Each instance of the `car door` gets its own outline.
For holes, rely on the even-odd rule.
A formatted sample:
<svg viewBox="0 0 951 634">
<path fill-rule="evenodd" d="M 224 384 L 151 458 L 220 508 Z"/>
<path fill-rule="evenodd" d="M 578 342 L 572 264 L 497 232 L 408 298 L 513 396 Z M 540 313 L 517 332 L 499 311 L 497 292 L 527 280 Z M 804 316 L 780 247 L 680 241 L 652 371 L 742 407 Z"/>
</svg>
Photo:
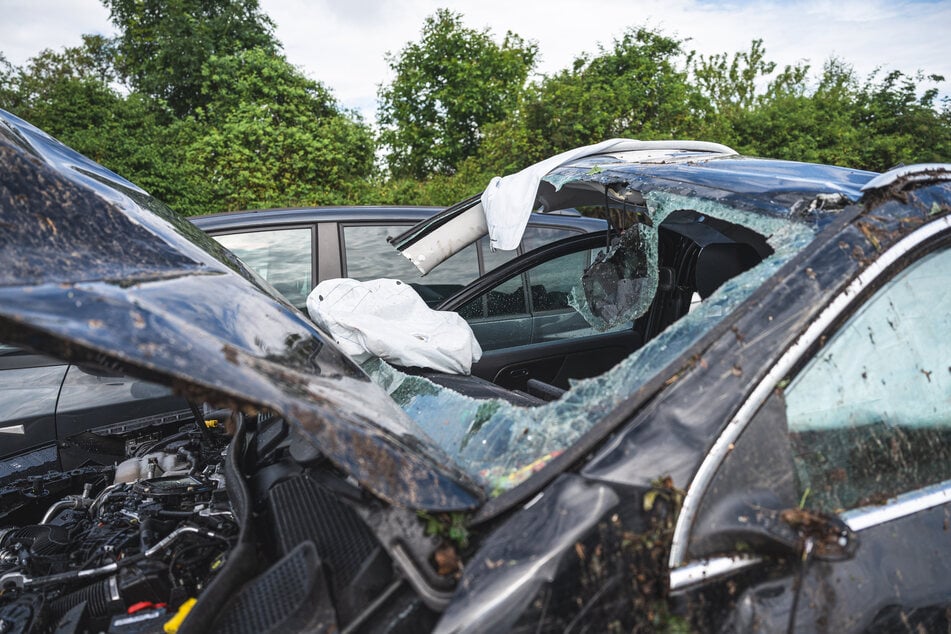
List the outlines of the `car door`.
<svg viewBox="0 0 951 634">
<path fill-rule="evenodd" d="M 693 593 L 693 599 L 721 606 L 727 630 L 739 631 L 947 631 L 951 609 L 951 414 L 951 293 L 951 238 L 946 220 L 941 231 L 926 227 L 887 252 L 834 301 L 776 366 L 782 379 L 768 391 L 768 398 L 729 449 L 707 489 L 690 536 L 686 565 L 671 572 L 671 589 L 679 591 L 700 579 L 703 589 Z M 798 552 L 776 553 L 774 536 L 796 531 Z M 834 527 L 832 545 L 817 541 L 806 525 Z M 833 556 L 822 556 L 827 545 L 833 552 Z"/>
<path fill-rule="evenodd" d="M 341 208 L 287 209 L 219 214 L 192 219 L 194 223 L 231 251 L 284 295 L 294 305 L 305 311 L 306 297 L 316 284 L 326 279 L 345 277 L 363 280 L 385 277 L 401 279 L 413 285 L 430 306 L 434 306 L 478 277 L 535 246 L 571 235 L 603 229 L 604 221 L 577 216 L 533 217 L 518 251 L 491 251 L 486 239 L 473 244 L 424 277 L 388 243 L 388 237 L 399 235 L 434 211 L 428 208 L 347 207 Z"/>
<path fill-rule="evenodd" d="M 594 376 L 612 367 L 642 344 L 641 338 L 629 322 L 609 332 L 597 333 L 569 303 L 573 287 L 580 282 L 582 274 L 596 253 L 605 247 L 606 235 L 600 232 L 569 238 L 538 249 L 497 269 L 445 301 L 438 309 L 457 311 L 468 321 L 483 350 L 483 358 L 473 366 L 472 373 L 507 388 L 533 392 L 538 382 L 566 390 L 569 379 Z"/>
<path fill-rule="evenodd" d="M 430 307 L 435 307 L 481 276 L 513 259 L 523 252 L 562 238 L 577 234 L 579 230 L 567 227 L 532 225 L 528 227 L 517 251 L 492 251 L 487 238 L 482 238 L 464 248 L 424 276 L 404 257 L 388 244 L 388 239 L 405 231 L 411 224 L 393 224 L 383 225 L 364 222 L 360 223 L 341 223 L 341 255 L 343 276 L 363 281 L 381 278 L 399 279 L 410 284 Z"/>
</svg>

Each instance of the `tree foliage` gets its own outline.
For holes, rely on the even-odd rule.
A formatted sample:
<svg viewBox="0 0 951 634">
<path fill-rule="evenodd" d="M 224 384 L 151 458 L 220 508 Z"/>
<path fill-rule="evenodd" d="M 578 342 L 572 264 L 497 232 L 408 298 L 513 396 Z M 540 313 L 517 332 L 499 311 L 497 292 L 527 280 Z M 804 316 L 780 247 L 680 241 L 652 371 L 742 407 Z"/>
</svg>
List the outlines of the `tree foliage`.
<svg viewBox="0 0 951 634">
<path fill-rule="evenodd" d="M 149 104 L 138 95 L 123 96 L 114 87 L 116 76 L 112 62 L 114 51 L 108 39 L 87 35 L 80 46 L 66 48 L 59 52 L 43 50 L 23 67 L 7 73 L 4 89 L 0 89 L 0 105 L 34 124 L 91 158 L 141 184 L 167 182 L 160 178 L 166 128 L 159 125 Z"/>
<path fill-rule="evenodd" d="M 200 90 L 203 79 L 202 68 L 212 56 L 228 56 L 252 49 L 262 49 L 276 55 L 279 45 L 273 34 L 274 23 L 260 11 L 258 0 L 102 0 L 110 12 L 111 20 L 120 32 L 117 42 L 118 68 L 133 89 L 167 104 L 176 116 L 184 116 L 207 102 L 208 96 Z"/>
<path fill-rule="evenodd" d="M 374 148 L 371 130 L 354 114 L 341 110 L 328 89 L 287 63 L 270 34 L 270 21 L 259 13 L 256 2 L 226 0 L 211 2 L 184 0 L 169 3 L 105 0 L 126 30 L 115 41 L 96 36 L 86 36 L 81 46 L 57 52 L 45 50 L 19 69 L 0 62 L 0 105 L 41 127 L 64 142 L 142 186 L 180 212 L 194 214 L 242 208 L 352 202 L 365 195 L 367 179 L 373 174 Z M 120 80 L 131 77 L 131 91 L 121 90 Z M 192 35 L 191 41 L 177 41 L 176 34 Z M 169 68 L 158 60 L 175 61 Z"/>
<path fill-rule="evenodd" d="M 682 68 L 682 42 L 647 29 L 630 29 L 608 49 L 599 47 L 599 55 L 578 57 L 570 67 L 530 87 L 521 110 L 516 115 L 526 130 L 514 134 L 515 138 L 531 139 L 538 151 L 532 159 L 614 137 L 627 137 L 647 139 L 681 137 L 688 133 L 697 114 L 697 92 L 689 85 L 686 72 Z M 510 136 L 515 131 L 496 128 Z"/>
<path fill-rule="evenodd" d="M 943 76 L 918 73 L 912 76 L 896 70 L 888 73 L 879 81 L 879 71 L 872 74 L 856 97 L 852 125 L 862 131 L 865 142 L 858 152 L 857 161 L 871 169 L 884 170 L 901 163 L 948 161 L 951 156 L 951 111 L 947 100 L 941 113 L 937 109 L 938 88 L 931 87 L 921 92 L 922 82 L 935 83 L 945 81 Z"/>
<path fill-rule="evenodd" d="M 85 35 L 80 46 L 43 51 L 20 67 L 9 64 L 0 51 L 0 107 L 17 114 L 188 214 L 244 208 L 325 204 L 449 204 L 480 191 L 493 175 L 510 173 L 557 152 L 613 137 L 701 139 L 725 143 L 745 154 L 843 165 L 880 171 L 901 163 L 951 161 L 951 107 L 943 77 L 881 69 L 862 79 L 845 60 L 828 59 L 817 72 L 804 62 L 781 68 L 769 58 L 763 41 L 754 39 L 745 51 L 704 56 L 685 49 L 685 41 L 643 28 L 631 28 L 609 45 L 579 57 L 566 69 L 530 80 L 538 47 L 510 32 L 498 44 L 489 31 L 466 28 L 460 15 L 442 9 L 425 21 L 420 39 L 389 58 L 394 80 L 379 89 L 379 138 L 359 116 L 340 107 L 327 87 L 288 64 L 256 0 L 104 0 L 121 32 L 116 39 Z M 373 164 L 381 156 L 390 169 L 380 174 Z"/>
<path fill-rule="evenodd" d="M 476 153 L 485 125 L 504 119 L 515 108 L 520 93 L 535 63 L 538 47 L 509 31 L 500 45 L 496 43 L 488 30 L 479 31 L 463 26 L 461 15 L 442 9 L 426 19 L 420 42 L 408 44 L 399 54 L 388 58 L 395 77 L 392 83 L 380 89 L 378 119 L 381 128 L 380 141 L 388 151 L 388 164 L 392 175 L 424 178 L 432 174 L 452 174 L 464 159 Z"/>
<path fill-rule="evenodd" d="M 726 53 L 715 54 L 707 57 L 701 55 L 691 58 L 693 79 L 712 107 L 719 112 L 727 112 L 752 108 L 762 98 L 762 94 L 758 95 L 757 82 L 773 73 L 776 67 L 775 63 L 766 59 L 766 52 L 761 39 L 757 39 L 752 42 L 749 52 L 738 52 L 731 56 Z"/>
<path fill-rule="evenodd" d="M 203 210 L 255 208 L 286 205 L 311 205 L 348 202 L 373 171 L 373 138 L 369 128 L 354 115 L 340 111 L 331 95 L 322 85 L 305 77 L 282 58 L 262 49 L 253 49 L 230 56 L 212 58 L 203 68 L 202 92 L 210 99 L 206 107 L 197 111 L 194 117 L 199 134 L 187 148 L 187 159 L 196 174 L 202 174 L 207 181 L 212 208 Z"/>
<path fill-rule="evenodd" d="M 803 161 L 835 164 L 882 171 L 901 163 L 926 162 L 948 160 L 951 150 L 948 105 L 938 109 L 938 88 L 925 86 L 945 81 L 943 77 L 918 73 L 912 76 L 896 70 L 879 79 L 880 71 L 874 72 L 862 83 L 851 66 L 836 58 L 827 59 L 819 76 L 813 77 L 807 64 L 788 66 L 775 74 L 776 64 L 768 60 L 761 40 L 754 40 L 748 52 L 693 59 L 691 70 L 712 110 L 700 130 L 700 135 L 728 144 L 743 153 Z"/>
</svg>

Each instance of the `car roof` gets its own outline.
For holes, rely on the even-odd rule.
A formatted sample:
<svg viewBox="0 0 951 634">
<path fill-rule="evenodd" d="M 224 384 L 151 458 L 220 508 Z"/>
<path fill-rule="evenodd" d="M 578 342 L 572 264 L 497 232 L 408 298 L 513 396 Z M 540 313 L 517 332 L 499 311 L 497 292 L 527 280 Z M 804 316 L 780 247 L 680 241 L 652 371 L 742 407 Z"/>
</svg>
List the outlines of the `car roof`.
<svg viewBox="0 0 951 634">
<path fill-rule="evenodd" d="M 193 223 L 206 231 L 232 228 L 238 226 L 324 222 L 385 220 L 402 221 L 418 221 L 429 217 L 442 208 L 436 207 L 412 206 L 321 206 L 313 207 L 262 209 L 222 212 L 189 218 Z"/>
<path fill-rule="evenodd" d="M 192 223 L 207 232 L 229 231 L 269 226 L 307 224 L 318 222 L 351 222 L 416 223 L 428 219 L 445 208 L 426 206 L 380 206 L 328 206 L 264 209 L 223 212 L 188 218 Z M 568 213 L 549 213 L 545 214 L 532 214 L 532 224 L 575 227 L 587 232 L 603 230 L 605 226 L 604 220 Z"/>
<path fill-rule="evenodd" d="M 528 209 L 544 211 L 594 204 L 605 200 L 612 191 L 614 204 L 644 205 L 647 194 L 688 196 L 773 217 L 798 218 L 810 211 L 857 202 L 862 196 L 862 187 L 878 176 L 874 172 L 834 166 L 741 156 L 723 146 L 682 141 L 658 142 L 628 142 L 617 143 L 618 150 L 603 150 L 591 145 L 592 152 L 573 156 L 553 166 L 550 158 L 510 176 L 493 179 L 481 197 L 473 197 L 421 222 L 394 239 L 393 245 L 422 272 L 427 272 L 468 244 L 490 233 L 493 224 L 515 234 Z M 832 217 L 827 216 L 811 221 L 826 222 Z"/>
<path fill-rule="evenodd" d="M 688 159 L 682 156 L 677 160 L 644 159 L 637 151 L 583 157 L 555 168 L 544 177 L 543 183 L 560 190 L 565 184 L 587 182 L 601 186 L 622 182 L 627 189 L 643 191 L 661 191 L 718 198 L 721 202 L 738 205 L 747 209 L 781 215 L 789 215 L 801 210 L 797 203 L 817 197 L 840 194 L 852 203 L 861 198 L 863 186 L 879 175 L 874 172 L 837 166 L 772 159 L 717 154 L 705 156 L 694 155 Z M 540 187 L 539 196 L 544 194 Z"/>
</svg>

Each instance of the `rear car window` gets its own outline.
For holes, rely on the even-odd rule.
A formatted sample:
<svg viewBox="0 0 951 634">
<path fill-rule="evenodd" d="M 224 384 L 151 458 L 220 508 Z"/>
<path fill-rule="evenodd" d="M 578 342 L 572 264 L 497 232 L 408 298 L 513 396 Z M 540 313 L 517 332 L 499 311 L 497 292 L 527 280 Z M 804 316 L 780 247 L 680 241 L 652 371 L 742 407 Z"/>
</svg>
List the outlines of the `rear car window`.
<svg viewBox="0 0 951 634">
<path fill-rule="evenodd" d="M 294 228 L 229 234 L 215 236 L 215 240 L 231 251 L 249 267 L 263 277 L 290 302 L 296 306 L 301 307 L 305 305 L 307 295 L 313 287 L 313 251 L 312 228 Z"/>
</svg>

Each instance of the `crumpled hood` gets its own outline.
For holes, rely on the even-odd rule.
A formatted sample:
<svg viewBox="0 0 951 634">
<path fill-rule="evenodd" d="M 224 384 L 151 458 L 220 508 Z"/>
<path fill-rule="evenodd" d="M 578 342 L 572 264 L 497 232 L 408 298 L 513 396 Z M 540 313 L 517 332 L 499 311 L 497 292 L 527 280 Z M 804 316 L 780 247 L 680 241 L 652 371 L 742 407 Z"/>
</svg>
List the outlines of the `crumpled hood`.
<svg viewBox="0 0 951 634">
<path fill-rule="evenodd" d="M 23 346 L 71 361 L 88 362 L 169 385 L 190 399 L 252 411 L 267 407 L 300 427 L 330 460 L 384 500 L 405 507 L 430 510 L 460 510 L 476 508 L 485 496 L 415 425 L 333 342 L 223 248 L 138 188 L 59 143 L 15 116 L 0 112 L 0 341 Z"/>
</svg>

